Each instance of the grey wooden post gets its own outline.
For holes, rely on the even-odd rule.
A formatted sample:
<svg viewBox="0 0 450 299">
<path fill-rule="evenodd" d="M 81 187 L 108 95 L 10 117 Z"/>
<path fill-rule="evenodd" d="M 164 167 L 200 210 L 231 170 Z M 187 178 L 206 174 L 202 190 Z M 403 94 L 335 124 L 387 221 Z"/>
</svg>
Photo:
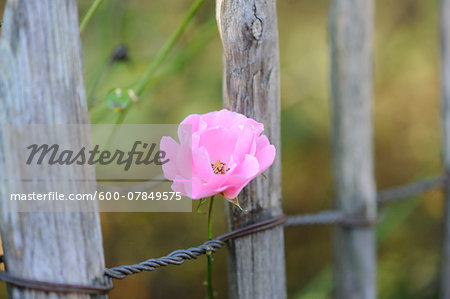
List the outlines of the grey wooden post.
<svg viewBox="0 0 450 299">
<path fill-rule="evenodd" d="M 441 85 L 442 119 L 443 130 L 442 139 L 442 146 L 444 169 L 447 176 L 450 172 L 450 0 L 440 0 L 440 13 L 441 57 Z M 445 187 L 445 205 L 444 228 L 443 254 L 442 259 L 442 263 L 441 298 L 450 299 L 450 187 L 448 182 Z"/>
<path fill-rule="evenodd" d="M 227 219 L 230 230 L 282 214 L 281 200 L 280 109 L 279 64 L 278 32 L 277 25 L 276 0 L 264 1 L 216 0 L 216 15 L 223 46 L 224 73 L 223 78 L 223 103 L 226 108 L 247 115 L 265 124 L 265 133 L 277 149 L 276 161 L 266 173 L 267 179 L 260 177 L 249 184 L 239 196 L 239 200 L 244 209 L 250 212 L 246 215 L 227 204 Z M 280 226 L 269 230 L 238 239 L 231 243 L 228 260 L 229 270 L 229 293 L 231 298 L 286 298 L 285 279 L 284 239 L 283 228 Z"/>
<path fill-rule="evenodd" d="M 58 1 L 50 0 L 9 0 L 6 5 L 0 43 L 0 120 L 2 127 L 6 124 L 68 124 L 89 123 L 84 87 L 77 5 L 77 0 Z M 5 179 L 8 175 L 7 171 L 18 171 L 5 168 L 5 160 L 22 163 L 15 154 L 14 145 L 5 141 L 2 134 L 0 141 L 0 209 L 0 224 L 7 271 L 12 274 L 24 278 L 54 282 L 90 285 L 103 282 L 104 262 L 100 224 L 96 204 L 89 205 L 91 212 L 54 213 L 50 212 L 12 212 L 14 203 L 6 199 L 12 183 Z M 58 178 L 56 174 L 45 178 L 50 191 L 53 186 L 70 193 L 93 193 L 95 189 L 95 182 L 63 181 L 50 181 Z M 10 286 L 8 294 L 14 298 L 90 298 L 90 295 L 49 293 Z M 89 137 L 81 133 L 69 136 L 60 143 L 70 140 L 85 142 Z M 25 182 L 22 189 L 24 193 L 33 191 Z"/>
<path fill-rule="evenodd" d="M 357 209 L 361 210 L 358 217 L 373 221 L 376 217 L 376 190 L 374 176 L 372 140 L 373 134 L 372 115 L 372 41 L 374 4 L 372 0 L 333 0 L 331 5 L 329 26 L 331 54 L 331 85 L 333 165 L 333 173 L 337 208 L 349 213 Z M 370 227 L 335 227 L 334 232 L 334 298 L 356 299 L 371 298 L 376 298 L 376 260 L 374 230 Z"/>
</svg>

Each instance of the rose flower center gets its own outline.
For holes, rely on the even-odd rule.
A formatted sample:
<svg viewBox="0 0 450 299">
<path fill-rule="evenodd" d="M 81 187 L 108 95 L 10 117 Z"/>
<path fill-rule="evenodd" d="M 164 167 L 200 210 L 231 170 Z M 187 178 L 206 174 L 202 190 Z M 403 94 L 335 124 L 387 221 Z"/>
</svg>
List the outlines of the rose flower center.
<svg viewBox="0 0 450 299">
<path fill-rule="evenodd" d="M 226 167 L 226 163 L 222 162 L 219 160 L 218 159 L 215 163 L 211 163 L 211 166 L 213 170 L 214 174 L 224 175 L 225 174 L 231 169 Z"/>
</svg>

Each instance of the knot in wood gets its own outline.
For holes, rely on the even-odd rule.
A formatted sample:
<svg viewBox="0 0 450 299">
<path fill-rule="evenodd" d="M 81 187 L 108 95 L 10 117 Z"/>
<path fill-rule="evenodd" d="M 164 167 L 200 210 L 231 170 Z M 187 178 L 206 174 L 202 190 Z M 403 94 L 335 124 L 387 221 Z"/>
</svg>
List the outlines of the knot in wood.
<svg viewBox="0 0 450 299">
<path fill-rule="evenodd" d="M 262 34 L 262 21 L 257 16 L 254 21 L 252 23 L 251 27 L 251 31 L 252 35 L 255 40 L 259 40 Z"/>
</svg>

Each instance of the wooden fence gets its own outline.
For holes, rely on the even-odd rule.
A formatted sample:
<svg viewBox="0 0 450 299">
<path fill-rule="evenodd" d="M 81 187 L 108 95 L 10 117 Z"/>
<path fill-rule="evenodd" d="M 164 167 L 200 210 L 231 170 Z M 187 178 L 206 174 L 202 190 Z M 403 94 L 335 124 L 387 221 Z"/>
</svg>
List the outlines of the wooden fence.
<svg viewBox="0 0 450 299">
<path fill-rule="evenodd" d="M 350 214 L 358 225 L 336 226 L 333 233 L 334 255 L 334 297 L 339 298 L 376 298 L 376 246 L 373 226 L 377 218 L 377 196 L 374 176 L 372 107 L 373 55 L 372 50 L 374 7 L 374 0 L 332 0 L 329 21 L 331 64 L 330 83 L 331 87 L 333 166 L 337 210 Z M 9 0 L 5 10 L 0 47 L 0 120 L 2 124 L 43 124 L 88 123 L 84 87 L 76 1 L 32 0 Z M 264 123 L 268 137 L 280 150 L 280 74 L 276 6 L 275 0 L 217 0 L 216 16 L 223 45 L 223 95 L 225 107 L 243 113 Z M 25 278 L 55 282 L 104 285 L 104 262 L 99 219 L 95 204 L 90 213 L 53 214 L 49 213 L 19 213 L 5 212 L 15 208 L 12 202 L 1 200 L 0 222 L 7 272 Z M 229 292 L 231 298 L 286 298 L 286 288 L 283 227 L 277 227 L 231 241 L 229 248 Z M 229 209 L 227 217 L 230 230 L 282 215 L 281 198 L 281 160 L 278 154 L 277 159 L 268 174 L 268 179 L 257 179 L 246 188 L 241 197 L 243 207 L 250 212 L 247 216 Z M 450 0 L 441 0 L 442 90 L 443 118 L 443 161 L 446 173 L 450 173 Z M 446 187 L 445 232 L 442 269 L 441 298 L 450 298 L 450 188 Z M 0 177 L 3 182 L 0 188 L 0 195 L 5 198 L 10 186 L 6 179 L 4 159 L 15 159 L 14 144 L 6 142 L 0 135 Z M 8 291 L 13 298 L 53 298 L 56 294 L 11 286 Z M 70 182 L 63 187 L 69 192 L 91 192 L 96 189 L 94 184 Z M 58 298 L 88 298 L 86 294 L 57 294 Z"/>
<path fill-rule="evenodd" d="M 3 127 L 7 124 L 64 124 L 89 123 L 85 96 L 77 5 L 77 1 L 55 1 L 51 0 L 35 1 L 8 1 L 5 9 L 0 44 L 0 121 Z M 1 201 L 0 224 L 6 269 L 10 274 L 29 279 L 44 279 L 52 282 L 85 284 L 104 283 L 104 261 L 99 217 L 94 204 L 90 213 L 22 213 L 12 212 L 16 207 L 13 201 L 7 200 L 9 191 L 14 183 L 5 179 L 9 177 L 20 177 L 19 169 L 5 169 L 5 159 L 18 159 L 13 143 L 9 142 L 2 136 L 0 143 L 0 177 L 2 181 L 0 188 Z M 95 182 L 58 181 L 58 173 L 49 174 L 45 183 L 48 190 L 55 190 L 57 186 L 68 193 L 84 192 L 88 193 L 96 191 Z M 56 298 L 54 294 L 12 286 L 8 288 L 8 295 L 13 298 Z M 75 136 L 67 134 L 68 140 L 79 138 L 79 143 L 85 143 L 87 137 L 80 133 Z M 24 183 L 21 189 L 23 193 L 35 191 L 32 185 Z M 60 297 L 87 298 L 88 295 L 60 295 Z"/>
<path fill-rule="evenodd" d="M 450 0 L 440 0 L 440 14 L 441 58 L 441 79 L 442 125 L 443 126 L 442 143 L 443 162 L 444 172 L 448 175 L 450 172 Z M 444 239 L 443 246 L 442 267 L 441 294 L 441 298 L 450 298 L 450 186 L 447 182 L 445 190 L 445 205 L 444 228 Z"/>
</svg>

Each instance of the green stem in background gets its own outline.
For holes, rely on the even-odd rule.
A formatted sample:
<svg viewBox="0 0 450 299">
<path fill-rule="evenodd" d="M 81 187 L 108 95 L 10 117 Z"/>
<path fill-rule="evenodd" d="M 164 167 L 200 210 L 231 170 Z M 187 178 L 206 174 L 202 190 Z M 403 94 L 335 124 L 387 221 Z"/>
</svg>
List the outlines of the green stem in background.
<svg viewBox="0 0 450 299">
<path fill-rule="evenodd" d="M 86 95 L 88 105 L 88 109 L 91 109 L 95 104 L 94 94 L 99 84 L 102 79 L 107 73 L 110 69 L 112 65 L 113 64 L 109 63 L 107 64 L 101 68 L 101 70 L 94 80 L 93 79 L 93 83 Z"/>
<path fill-rule="evenodd" d="M 126 115 L 126 113 L 129 108 L 125 108 L 124 110 L 118 112 L 118 115 L 116 120 L 115 123 L 117 125 L 122 123 Z"/>
<path fill-rule="evenodd" d="M 135 89 L 135 93 L 139 96 L 141 95 L 150 79 L 151 79 L 156 70 L 165 59 L 177 41 L 184 31 L 187 26 L 195 15 L 205 0 L 196 0 L 189 9 L 185 17 L 182 22 L 166 43 L 163 46 L 159 51 L 156 57 L 150 65 L 148 69 L 141 79 L 139 80 Z"/>
<path fill-rule="evenodd" d="M 207 298 L 209 299 L 213 299 L 212 277 L 212 263 L 213 265 L 212 251 L 209 250 L 206 252 L 207 256 L 207 278 L 206 282 L 207 290 Z M 214 196 L 213 195 L 210 199 L 209 209 L 208 214 L 208 240 L 212 240 L 212 209 L 214 200 Z"/>
<path fill-rule="evenodd" d="M 166 57 L 193 17 L 205 0 L 197 0 L 191 7 L 184 18 L 184 20 L 168 40 L 159 51 L 156 57 L 149 67 L 145 74 L 136 84 L 137 88 L 134 89 L 136 95 L 141 96 L 144 90 L 151 79 L 154 79 L 154 74 L 156 70 L 161 64 Z M 90 109 L 91 115 L 91 120 L 95 120 L 94 123 L 95 123 L 101 120 L 106 116 L 110 114 L 110 110 L 104 105 L 91 105 Z M 202 28 L 207 32 L 209 37 L 212 38 L 216 29 L 215 18 L 211 18 Z M 207 44 L 202 35 L 196 38 L 195 42 L 200 43 L 202 47 Z M 119 121 L 123 120 L 130 109 L 126 109 L 123 113 Z M 192 51 L 191 56 L 194 56 L 195 52 L 201 49 L 197 49 L 196 51 Z M 188 60 L 193 57 L 185 57 L 184 59 Z M 191 46 L 192 47 L 197 48 L 197 46 Z M 183 56 L 183 53 L 179 55 Z"/>
<path fill-rule="evenodd" d="M 126 108 L 125 110 L 119 111 L 115 122 L 115 125 L 112 130 L 108 137 L 104 146 L 106 150 L 107 149 L 110 148 L 111 144 L 111 142 L 117 131 L 118 127 L 117 125 L 122 123 L 125 116 L 126 116 L 125 111 L 128 109 Z M 100 150 L 103 151 L 103 149 Z"/>
<path fill-rule="evenodd" d="M 134 89 L 135 93 L 138 97 L 142 95 L 142 93 L 157 69 L 162 63 L 165 59 L 177 41 L 184 31 L 187 26 L 201 6 L 205 0 L 196 0 L 189 9 L 185 17 L 182 22 L 166 43 L 163 46 L 159 51 L 155 58 L 150 65 L 148 69 L 141 79 L 137 82 L 137 86 Z M 117 124 L 121 123 L 129 111 L 129 109 L 125 109 L 122 113 L 120 121 L 115 123 Z"/>
<path fill-rule="evenodd" d="M 103 1 L 104 0 L 95 0 L 83 18 L 80 24 L 80 34 L 82 34 L 87 25 L 95 12 Z"/>
</svg>

